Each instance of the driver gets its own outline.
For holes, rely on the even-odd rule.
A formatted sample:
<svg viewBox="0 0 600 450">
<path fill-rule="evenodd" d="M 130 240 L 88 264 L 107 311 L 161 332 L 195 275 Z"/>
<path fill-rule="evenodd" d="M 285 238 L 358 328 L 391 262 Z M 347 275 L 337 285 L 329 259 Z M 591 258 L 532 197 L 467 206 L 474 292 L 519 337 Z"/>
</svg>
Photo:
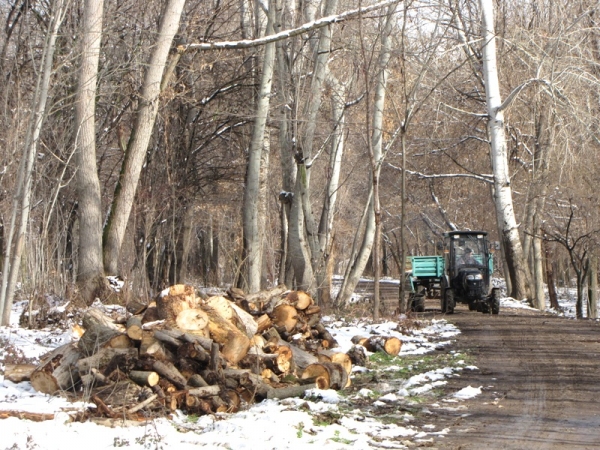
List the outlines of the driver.
<svg viewBox="0 0 600 450">
<path fill-rule="evenodd" d="M 466 247 L 464 253 L 457 263 L 460 265 L 474 265 L 478 264 L 477 260 L 472 256 L 472 252 L 471 248 Z"/>
</svg>

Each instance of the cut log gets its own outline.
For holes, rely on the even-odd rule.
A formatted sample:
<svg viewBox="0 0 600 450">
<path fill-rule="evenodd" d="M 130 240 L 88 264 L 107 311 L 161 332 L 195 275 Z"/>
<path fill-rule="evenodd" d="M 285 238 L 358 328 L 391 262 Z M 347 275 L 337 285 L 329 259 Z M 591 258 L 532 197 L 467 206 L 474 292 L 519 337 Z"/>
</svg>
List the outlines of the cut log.
<svg viewBox="0 0 600 450">
<path fill-rule="evenodd" d="M 244 332 L 248 338 L 252 338 L 258 331 L 258 325 L 254 317 L 244 310 L 235 304 L 230 302 L 232 308 L 235 314 L 236 318 L 236 323 L 239 329 Z"/>
<path fill-rule="evenodd" d="M 280 285 L 268 290 L 246 295 L 245 298 L 249 303 L 261 303 L 265 304 L 270 303 L 272 299 L 279 300 L 284 293 L 288 291 L 287 287 L 284 285 Z"/>
<path fill-rule="evenodd" d="M 337 342 L 330 333 L 321 322 L 314 325 L 314 329 L 318 332 L 319 338 L 327 342 L 327 345 L 323 345 L 324 348 L 334 348 L 339 346 Z"/>
<path fill-rule="evenodd" d="M 274 309 L 271 316 L 273 323 L 275 326 L 288 332 L 292 332 L 295 328 L 298 321 L 298 314 L 296 308 L 290 305 L 285 304 L 281 304 Z"/>
<path fill-rule="evenodd" d="M 129 372 L 129 378 L 133 381 L 140 386 L 146 386 L 151 387 L 157 385 L 161 377 L 156 372 L 152 371 L 143 371 L 133 370 Z"/>
<path fill-rule="evenodd" d="M 151 306 L 149 306 L 144 312 L 143 316 L 142 317 L 142 324 L 144 324 L 156 322 L 160 320 L 160 319 L 157 306 L 155 305 Z"/>
<path fill-rule="evenodd" d="M 250 339 L 235 326 L 223 318 L 213 309 L 208 306 L 202 307 L 209 317 L 209 329 L 211 338 L 216 342 L 222 345 L 221 354 L 230 363 L 235 365 L 245 356 L 250 346 Z"/>
<path fill-rule="evenodd" d="M 313 383 L 312 384 L 308 384 L 287 386 L 288 387 L 275 388 L 271 388 L 268 393 L 267 398 L 272 399 L 282 399 L 294 397 L 304 397 L 307 390 L 314 389 L 320 389 L 317 385 Z"/>
<path fill-rule="evenodd" d="M 176 316 L 176 322 L 177 328 L 185 332 L 196 332 L 204 330 L 208 324 L 208 317 L 206 313 L 201 309 L 197 308 L 183 310 Z"/>
<path fill-rule="evenodd" d="M 321 312 L 321 307 L 317 305 L 311 305 L 313 306 L 309 306 L 304 312 L 307 316 L 311 315 L 310 316 L 318 314 Z"/>
<path fill-rule="evenodd" d="M 51 352 L 42 359 L 40 363 L 30 376 L 30 381 L 32 386 L 36 391 L 48 394 L 53 395 L 60 391 L 71 390 L 80 379 L 80 376 L 76 366 L 77 362 L 81 358 L 81 353 L 75 344 L 70 343 L 59 347 Z"/>
<path fill-rule="evenodd" d="M 135 316 L 137 315 L 141 315 L 148 307 L 148 305 L 142 303 L 135 300 L 129 300 L 126 305 L 126 310 L 131 314 Z"/>
<path fill-rule="evenodd" d="M 143 334 L 142 324 L 142 320 L 141 316 L 132 316 L 127 320 L 126 327 L 126 333 L 129 338 L 136 341 L 141 341 Z"/>
<path fill-rule="evenodd" d="M 173 364 L 167 361 L 162 361 L 156 360 L 153 365 L 153 369 L 162 377 L 163 377 L 175 385 L 178 389 L 182 389 L 186 386 L 187 382 L 185 378 Z"/>
<path fill-rule="evenodd" d="M 208 364 L 210 360 L 210 355 L 200 344 L 196 343 L 190 343 L 186 342 L 181 345 L 177 348 L 177 356 L 181 358 L 189 358 L 199 362 L 203 364 Z"/>
<path fill-rule="evenodd" d="M 401 340 L 395 337 L 385 336 L 372 336 L 364 340 L 360 340 L 359 344 L 363 346 L 370 352 L 383 352 L 388 354 L 392 356 L 397 356 L 401 350 L 402 342 Z"/>
<path fill-rule="evenodd" d="M 77 344 L 80 350 L 84 355 L 88 356 L 93 354 L 103 347 L 120 348 L 127 348 L 133 345 L 128 336 L 124 333 L 125 329 L 121 326 L 115 324 L 110 317 L 106 316 L 103 312 L 96 308 L 90 308 L 84 315 L 82 322 L 85 331 Z"/>
<path fill-rule="evenodd" d="M 103 313 L 100 309 L 96 308 L 89 308 L 85 313 L 82 319 L 82 325 L 85 330 L 97 327 L 99 324 L 105 327 L 112 328 L 118 331 L 123 331 L 123 329 L 115 324 L 112 318 Z"/>
<path fill-rule="evenodd" d="M 208 384 L 203 378 L 200 374 L 193 374 L 187 381 L 188 386 L 195 387 L 204 387 L 208 386 Z"/>
<path fill-rule="evenodd" d="M 213 341 L 208 337 L 192 333 L 185 332 L 181 330 L 175 329 L 167 329 L 163 330 L 160 330 L 160 333 L 171 336 L 173 339 L 177 339 L 183 341 L 195 343 L 199 343 L 206 351 L 210 352 L 212 348 Z"/>
<path fill-rule="evenodd" d="M 108 367 L 115 357 L 121 356 L 122 357 L 133 359 L 138 357 L 138 349 L 130 347 L 125 349 L 113 348 L 105 348 L 90 357 L 85 358 L 81 358 L 76 362 L 76 366 L 80 374 L 84 374 L 88 373 L 93 369 L 98 369 L 102 372 Z"/>
<path fill-rule="evenodd" d="M 94 328 L 87 329 L 77 344 L 83 355 L 90 356 L 104 348 L 129 348 L 133 347 L 133 343 L 129 337 L 124 333 L 116 329 L 99 324 Z"/>
<path fill-rule="evenodd" d="M 267 314 L 263 314 L 256 320 L 257 324 L 257 333 L 262 333 L 266 330 L 270 328 L 272 326 L 272 322 L 270 318 Z"/>
<path fill-rule="evenodd" d="M 352 362 L 348 354 L 341 352 L 330 351 L 326 350 L 323 350 L 318 353 L 319 362 L 331 362 L 339 364 L 343 367 L 348 375 L 350 375 L 352 368 Z"/>
<path fill-rule="evenodd" d="M 154 330 L 152 335 L 156 339 L 176 349 L 184 342 L 178 338 L 174 337 L 173 333 L 170 333 L 165 330 Z"/>
<path fill-rule="evenodd" d="M 292 306 L 293 306 L 298 310 L 306 310 L 310 306 L 314 304 L 312 297 L 304 291 L 291 291 L 286 297 L 287 302 Z"/>
<path fill-rule="evenodd" d="M 264 370 L 268 370 L 277 375 L 285 375 L 293 371 L 294 367 L 293 354 L 291 348 L 287 345 L 280 345 L 271 353 L 265 353 L 259 349 L 253 348 L 248 353 L 239 363 L 240 367 L 249 369 L 256 374 L 261 374 Z"/>
<path fill-rule="evenodd" d="M 246 389 L 254 394 L 260 400 L 267 398 L 268 392 L 273 388 L 264 381 L 260 375 L 252 373 L 248 370 L 231 369 L 227 369 L 222 372 L 226 378 L 231 378 L 236 379 L 241 387 Z"/>
<path fill-rule="evenodd" d="M 182 284 L 172 286 L 162 291 L 156 300 L 156 304 L 159 318 L 171 323 L 175 323 L 177 317 L 180 312 L 186 309 L 191 309 L 197 306 L 194 288 L 189 285 L 180 285 Z"/>
<path fill-rule="evenodd" d="M 221 390 L 217 384 L 213 386 L 200 387 L 188 389 L 188 394 L 197 397 L 206 398 L 214 396 L 219 394 Z"/>
<path fill-rule="evenodd" d="M 4 371 L 4 379 L 10 381 L 14 383 L 19 383 L 23 381 L 29 381 L 32 373 L 36 368 L 37 366 L 33 364 L 6 364 Z"/>
<path fill-rule="evenodd" d="M 314 380 L 321 389 L 332 389 L 339 390 L 345 388 L 348 383 L 348 375 L 344 369 L 340 364 L 329 362 L 323 362 L 309 365 L 302 374 L 301 379 L 306 380 Z"/>
<path fill-rule="evenodd" d="M 213 296 L 206 300 L 205 304 L 212 309 L 224 319 L 236 325 L 235 321 L 237 320 L 236 314 L 232 307 L 232 302 L 222 296 Z"/>
<path fill-rule="evenodd" d="M 352 371 L 352 362 L 349 355 L 342 352 L 338 352 L 323 350 L 318 353 L 319 362 L 331 362 L 339 364 L 343 367 L 346 372 L 348 376 L 348 381 L 346 387 L 350 387 L 351 383 L 350 375 Z"/>
<path fill-rule="evenodd" d="M 148 355 L 160 360 L 173 360 L 174 356 L 171 351 L 167 349 L 163 342 L 155 338 L 153 332 L 144 332 L 139 351 L 141 357 L 142 356 Z"/>
<path fill-rule="evenodd" d="M 348 350 L 347 354 L 351 361 L 354 366 L 358 366 L 367 367 L 367 356 L 365 347 L 361 345 L 354 345 Z"/>
<path fill-rule="evenodd" d="M 297 346 L 293 344 L 289 343 L 284 343 L 291 349 L 293 357 L 294 367 L 294 372 L 299 375 L 310 365 L 318 362 L 317 356 L 304 350 Z"/>
</svg>

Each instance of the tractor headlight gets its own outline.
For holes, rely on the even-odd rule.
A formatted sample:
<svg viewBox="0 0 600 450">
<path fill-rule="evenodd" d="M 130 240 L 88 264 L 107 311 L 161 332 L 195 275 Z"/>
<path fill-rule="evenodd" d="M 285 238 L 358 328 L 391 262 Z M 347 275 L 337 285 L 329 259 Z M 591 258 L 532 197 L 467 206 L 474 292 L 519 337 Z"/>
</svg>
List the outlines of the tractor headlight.
<svg viewBox="0 0 600 450">
<path fill-rule="evenodd" d="M 466 279 L 469 280 L 482 280 L 483 278 L 482 274 L 480 273 L 478 274 L 470 274 L 466 276 Z"/>
</svg>

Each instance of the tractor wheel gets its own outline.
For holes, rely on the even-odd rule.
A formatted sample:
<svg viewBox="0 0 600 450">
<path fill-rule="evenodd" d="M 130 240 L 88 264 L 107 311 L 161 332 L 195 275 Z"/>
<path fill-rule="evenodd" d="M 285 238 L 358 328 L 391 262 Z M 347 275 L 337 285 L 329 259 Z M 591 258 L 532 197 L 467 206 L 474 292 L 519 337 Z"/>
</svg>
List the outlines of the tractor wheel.
<svg viewBox="0 0 600 450">
<path fill-rule="evenodd" d="M 454 291 L 450 288 L 446 288 L 442 297 L 441 304 L 442 313 L 450 314 L 454 313 L 455 304 Z"/>
<path fill-rule="evenodd" d="M 495 315 L 499 314 L 500 306 L 500 291 L 497 287 L 492 289 L 491 302 L 491 313 Z"/>
</svg>

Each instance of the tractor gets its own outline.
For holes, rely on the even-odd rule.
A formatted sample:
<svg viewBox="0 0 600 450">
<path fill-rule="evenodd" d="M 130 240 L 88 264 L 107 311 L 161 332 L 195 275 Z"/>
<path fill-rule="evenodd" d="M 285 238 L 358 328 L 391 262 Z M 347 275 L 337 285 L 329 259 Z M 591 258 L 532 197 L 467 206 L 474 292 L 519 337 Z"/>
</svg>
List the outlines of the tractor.
<svg viewBox="0 0 600 450">
<path fill-rule="evenodd" d="M 469 310 L 474 310 L 486 313 L 498 314 L 500 306 L 500 291 L 497 287 L 490 289 L 493 266 L 493 249 L 487 238 L 487 232 L 481 231 L 452 231 L 444 234 L 444 242 L 438 244 L 438 249 L 443 251 L 443 256 L 410 256 L 412 267 L 407 277 L 407 285 L 409 289 L 408 308 L 413 311 L 422 312 L 424 308 L 426 296 L 432 298 L 437 294 L 440 298 L 441 312 L 449 314 L 453 314 L 456 303 L 463 303 L 468 304 Z M 494 249 L 498 248 L 499 244 L 495 242 Z"/>
</svg>

